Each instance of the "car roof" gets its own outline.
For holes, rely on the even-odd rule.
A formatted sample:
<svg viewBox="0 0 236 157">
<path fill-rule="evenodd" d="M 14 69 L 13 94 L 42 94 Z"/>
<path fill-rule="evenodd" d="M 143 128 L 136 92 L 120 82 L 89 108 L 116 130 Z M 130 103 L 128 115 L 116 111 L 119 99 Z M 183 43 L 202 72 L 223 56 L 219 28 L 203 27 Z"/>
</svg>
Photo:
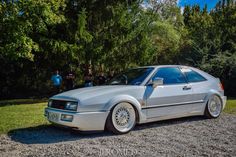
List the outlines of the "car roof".
<svg viewBox="0 0 236 157">
<path fill-rule="evenodd" d="M 183 65 L 152 65 L 148 66 L 141 66 L 136 68 L 154 68 L 167 67 L 181 67 L 190 68 L 194 68 L 189 66 Z"/>
<path fill-rule="evenodd" d="M 152 65 L 150 66 L 146 66 L 136 67 L 139 68 L 156 68 L 154 69 L 165 67 L 175 67 L 188 68 L 193 70 L 199 73 L 205 77 L 205 78 L 210 79 L 215 79 L 215 77 L 197 68 L 189 66 L 183 65 Z"/>
</svg>

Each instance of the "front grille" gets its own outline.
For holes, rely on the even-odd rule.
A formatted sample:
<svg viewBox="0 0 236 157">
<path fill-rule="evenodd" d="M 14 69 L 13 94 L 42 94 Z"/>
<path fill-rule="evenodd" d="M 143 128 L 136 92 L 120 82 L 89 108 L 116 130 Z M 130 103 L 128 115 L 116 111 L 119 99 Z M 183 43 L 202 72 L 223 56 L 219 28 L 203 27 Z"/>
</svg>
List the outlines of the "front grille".
<svg viewBox="0 0 236 157">
<path fill-rule="evenodd" d="M 51 106 L 49 107 L 54 108 L 65 110 L 66 108 L 66 103 L 69 101 L 56 100 L 52 100 L 51 105 Z"/>
</svg>

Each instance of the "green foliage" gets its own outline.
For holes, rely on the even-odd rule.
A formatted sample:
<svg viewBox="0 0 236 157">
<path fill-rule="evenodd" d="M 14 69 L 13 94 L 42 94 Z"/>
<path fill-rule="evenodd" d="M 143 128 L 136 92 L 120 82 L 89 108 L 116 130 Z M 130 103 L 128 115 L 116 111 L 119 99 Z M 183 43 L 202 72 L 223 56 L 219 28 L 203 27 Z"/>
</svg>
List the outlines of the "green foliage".
<svg viewBox="0 0 236 157">
<path fill-rule="evenodd" d="M 156 48 L 156 58 L 155 62 L 160 64 L 161 63 L 168 63 L 178 51 L 180 45 L 180 41 L 181 35 L 174 26 L 175 25 L 168 23 L 170 22 L 162 21 L 158 21 L 153 24 L 153 29 L 152 40 Z"/>
<path fill-rule="evenodd" d="M 227 4 L 219 2 L 215 10 L 213 10 L 208 14 L 205 9 L 201 11 L 198 6 L 191 7 L 186 7 L 184 11 L 185 24 L 187 29 L 189 33 L 190 45 L 181 50 L 182 52 L 181 58 L 185 59 L 183 62 L 199 67 L 204 70 L 221 79 L 224 83 L 227 95 L 235 96 L 235 91 L 236 87 L 235 83 L 233 83 L 236 78 L 236 62 L 235 58 L 236 50 L 236 5 L 229 1 Z"/>
<path fill-rule="evenodd" d="M 83 40 L 87 43 L 91 42 L 93 38 L 93 36 L 87 31 L 86 30 L 87 21 L 86 10 L 85 8 L 82 8 L 82 10 L 78 16 L 77 27 L 78 25 L 77 31 L 79 32 L 76 32 L 76 39 L 79 40 L 79 39 Z"/>
<path fill-rule="evenodd" d="M 133 66 L 138 66 L 154 64 L 187 64 L 198 67 L 223 80 L 227 95 L 235 95 L 234 89 L 236 89 L 235 83 L 236 75 L 236 60 L 235 56 L 236 46 L 236 4 L 230 0 L 223 3 L 218 3 L 215 9 L 207 13 L 207 5 L 202 11 L 199 6 L 185 7 L 183 14 L 181 14 L 180 9 L 176 6 L 177 0 L 149 1 L 151 8 L 141 8 L 142 1 L 103 1 L 95 0 L 91 1 L 83 0 L 73 0 L 69 1 L 63 0 L 18 0 L 16 1 L 0 1 L 0 60 L 1 64 L 0 71 L 0 98 L 14 97 L 37 96 L 47 96 L 51 90 L 50 78 L 53 71 L 59 69 L 63 74 L 71 68 L 76 72 L 76 81 L 81 82 L 84 70 L 81 65 L 91 63 L 95 74 L 102 65 L 105 71 L 112 70 L 120 71 Z"/>
</svg>

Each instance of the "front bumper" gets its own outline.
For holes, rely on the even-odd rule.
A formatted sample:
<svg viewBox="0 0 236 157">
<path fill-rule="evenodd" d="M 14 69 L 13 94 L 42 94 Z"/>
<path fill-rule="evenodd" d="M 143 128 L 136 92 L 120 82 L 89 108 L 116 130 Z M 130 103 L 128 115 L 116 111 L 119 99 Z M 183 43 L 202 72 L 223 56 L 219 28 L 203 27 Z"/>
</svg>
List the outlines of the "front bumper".
<svg viewBox="0 0 236 157">
<path fill-rule="evenodd" d="M 95 131 L 104 130 L 107 117 L 109 113 L 109 111 L 88 112 L 76 112 L 64 111 L 56 109 L 50 108 L 46 108 L 45 111 L 45 116 L 50 122 L 58 124 L 64 126 L 72 127 L 82 131 Z M 67 115 L 72 115 L 73 117 L 72 121 L 65 121 L 61 119 L 61 116 L 62 114 Z M 52 115 L 54 116 L 51 116 Z"/>
<path fill-rule="evenodd" d="M 226 105 L 227 97 L 225 96 L 223 96 L 221 97 L 223 105 L 223 109 L 224 109 Z"/>
</svg>

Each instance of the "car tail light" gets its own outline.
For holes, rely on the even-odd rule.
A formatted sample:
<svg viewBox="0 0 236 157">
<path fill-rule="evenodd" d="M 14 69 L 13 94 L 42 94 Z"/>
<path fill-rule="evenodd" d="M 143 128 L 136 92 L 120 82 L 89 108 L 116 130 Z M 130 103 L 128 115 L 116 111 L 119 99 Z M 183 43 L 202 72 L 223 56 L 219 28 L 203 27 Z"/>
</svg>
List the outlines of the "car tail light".
<svg viewBox="0 0 236 157">
<path fill-rule="evenodd" d="M 222 83 L 220 81 L 219 85 L 220 89 L 224 91 L 224 87 Z"/>
</svg>

